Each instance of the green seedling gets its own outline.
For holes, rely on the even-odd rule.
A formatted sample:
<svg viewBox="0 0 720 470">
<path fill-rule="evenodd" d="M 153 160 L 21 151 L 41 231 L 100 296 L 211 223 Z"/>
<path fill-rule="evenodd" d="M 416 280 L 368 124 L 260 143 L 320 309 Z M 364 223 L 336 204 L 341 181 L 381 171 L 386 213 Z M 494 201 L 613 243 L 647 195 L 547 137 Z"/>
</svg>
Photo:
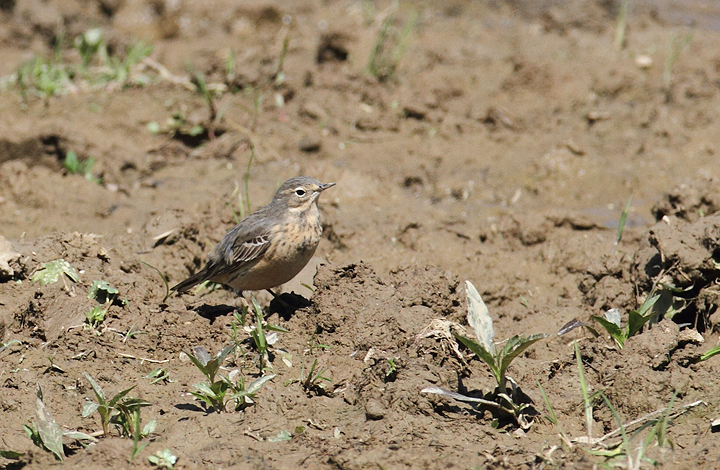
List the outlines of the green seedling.
<svg viewBox="0 0 720 470">
<path fill-rule="evenodd" d="M 460 394 L 435 387 L 426 388 L 422 392 L 440 394 L 459 401 L 474 403 L 499 411 L 511 417 L 522 429 L 528 429 L 533 421 L 528 420 L 527 411 L 530 405 L 521 401 L 515 381 L 510 380 L 511 388 L 507 388 L 508 379 L 507 370 L 514 359 L 533 344 L 547 336 L 543 334 L 535 334 L 528 337 L 520 336 L 515 336 L 507 340 L 503 348 L 497 352 L 494 340 L 493 323 L 486 305 L 472 283 L 467 280 L 465 284 L 468 309 L 468 323 L 473 329 L 478 341 L 473 340 L 458 334 L 454 334 L 455 338 L 469 349 L 480 359 L 488 365 L 497 383 L 496 389 L 485 398 L 468 397 Z"/>
<path fill-rule="evenodd" d="M 615 47 L 619 50 L 624 48 L 626 44 L 627 18 L 630 0 L 622 0 L 618 13 L 616 25 L 615 38 Z"/>
<path fill-rule="evenodd" d="M 560 433 L 561 440 L 563 447 L 567 452 L 572 445 L 569 438 L 561 426 L 558 418 L 553 406 L 552 406 L 546 393 L 539 381 L 536 381 L 545 405 L 548 411 L 548 415 L 545 416 L 548 421 L 559 429 Z"/>
<path fill-rule="evenodd" d="M 81 65 L 82 69 L 87 68 L 93 58 L 99 53 L 106 62 L 108 56 L 106 44 L 103 35 L 102 30 L 98 28 L 94 28 L 86 31 L 77 38 L 76 39 L 76 46 L 81 58 Z"/>
<path fill-rule="evenodd" d="M 62 374 L 66 373 L 66 371 L 61 367 L 57 364 L 55 362 L 55 358 L 52 356 L 47 357 L 47 358 L 50 364 L 49 365 L 45 372 L 46 373 L 52 371 L 58 372 Z"/>
<path fill-rule="evenodd" d="M 149 443 L 141 444 L 140 441 L 155 431 L 157 424 L 156 420 L 150 420 L 143 428 L 140 413 L 141 408 L 151 404 L 137 398 L 128 398 L 120 401 L 116 406 L 117 413 L 113 418 L 112 423 L 117 424 L 121 432 L 121 436 L 133 438 L 133 445 L 129 462 L 132 463 L 134 459 Z"/>
<path fill-rule="evenodd" d="M 390 378 L 397 374 L 398 368 L 393 358 L 388 358 L 387 360 L 388 364 L 388 368 L 385 373 L 385 378 Z"/>
<path fill-rule="evenodd" d="M 164 303 L 169 296 L 170 294 L 169 285 L 166 277 L 160 270 L 153 266 L 145 262 L 141 261 L 140 262 L 140 263 L 150 268 L 156 272 L 160 277 L 163 282 L 165 289 L 165 295 L 160 303 Z"/>
<path fill-rule="evenodd" d="M 166 383 L 173 382 L 175 381 L 170 380 L 168 370 L 163 368 L 155 369 L 142 378 L 152 379 L 150 383 L 151 385 L 162 381 Z"/>
<path fill-rule="evenodd" d="M 114 303 L 118 298 L 118 289 L 112 286 L 107 281 L 99 280 L 95 280 L 91 286 L 88 293 L 88 299 L 94 299 L 103 304 Z M 121 304 L 125 304 L 128 302 L 121 299 Z"/>
<path fill-rule="evenodd" d="M 15 74 L 15 81 L 24 100 L 27 96 L 28 92 L 47 101 L 51 96 L 63 94 L 68 90 L 72 82 L 73 74 L 65 64 L 59 63 L 59 59 L 51 60 L 45 60 L 41 58 L 33 58 L 32 60 L 20 66 Z"/>
<path fill-rule="evenodd" d="M 238 180 L 235 180 L 233 192 L 231 193 L 230 200 L 225 204 L 230 207 L 232 212 L 233 218 L 236 224 L 240 222 L 244 218 L 245 214 L 245 209 L 243 205 L 243 198 L 240 189 L 240 184 Z"/>
<path fill-rule="evenodd" d="M 83 176 L 88 180 L 100 184 L 101 180 L 95 177 L 92 172 L 92 169 L 95 163 L 95 159 L 92 157 L 82 160 L 78 158 L 77 154 L 73 151 L 68 151 L 63 162 L 63 166 L 70 174 Z"/>
<path fill-rule="evenodd" d="M 593 405 L 596 394 L 590 394 L 586 379 L 585 380 L 584 368 L 582 363 L 582 359 L 577 342 L 576 340 L 573 344 L 578 370 L 578 375 L 583 399 L 584 409 L 584 415 L 587 434 L 587 443 L 593 443 L 592 433 L 593 429 Z"/>
<path fill-rule="evenodd" d="M 672 397 L 669 405 L 657 420 L 648 420 L 635 431 L 631 433 L 627 425 L 623 423 L 619 414 L 605 394 L 601 392 L 599 394 L 617 422 L 622 438 L 617 444 L 604 448 L 595 448 L 588 450 L 590 454 L 604 457 L 603 465 L 607 468 L 622 468 L 630 470 L 639 470 L 646 464 L 657 467 L 661 462 L 647 456 L 647 452 L 654 442 L 663 451 L 667 448 L 673 449 L 674 445 L 666 436 L 667 427 L 671 412 L 677 393 Z M 637 446 L 634 453 L 631 445 L 632 441 L 639 436 L 641 432 L 647 428 L 651 429 L 641 444 Z"/>
<path fill-rule="evenodd" d="M 674 67 L 681 53 L 692 40 L 693 34 L 689 33 L 680 39 L 673 31 L 670 37 L 663 73 L 664 83 L 666 91 L 670 90 L 672 83 L 672 75 Z"/>
<path fill-rule="evenodd" d="M 26 434 L 36 446 L 53 454 L 57 460 L 64 460 L 65 456 L 63 441 L 63 436 L 82 441 L 98 442 L 96 438 L 81 432 L 61 429 L 54 419 L 47 410 L 43 397 L 42 389 L 38 383 L 37 388 L 35 407 L 37 422 L 33 422 L 29 425 L 22 425 Z"/>
<path fill-rule="evenodd" d="M 201 346 L 193 347 L 193 353 L 186 353 L 195 366 L 200 370 L 208 380 L 195 385 L 195 391 L 190 392 L 193 396 L 218 412 L 225 412 L 229 403 L 234 402 L 234 411 L 238 411 L 254 403 L 253 398 L 264 384 L 276 376 L 272 374 L 264 376 L 254 381 L 246 387 L 243 376 L 236 381 L 233 372 L 227 377 L 216 377 L 223 361 L 235 348 L 236 344 L 232 344 L 222 349 L 214 358 Z"/>
<path fill-rule="evenodd" d="M 299 383 L 307 394 L 322 395 L 327 395 L 328 393 L 324 381 L 331 383 L 333 379 L 323 376 L 329 370 L 326 368 L 318 368 L 318 362 L 315 358 L 311 367 L 306 375 L 304 367 L 302 368 L 299 379 L 291 380 L 285 383 L 286 386 L 292 383 Z"/>
<path fill-rule="evenodd" d="M 138 85 L 144 85 L 150 82 L 150 78 L 145 75 L 132 73 L 136 65 L 152 53 L 152 47 L 140 42 L 125 50 L 125 59 L 108 53 L 108 46 L 101 29 L 95 28 L 86 31 L 76 39 L 74 45 L 80 57 L 80 64 L 64 63 L 61 46 L 64 41 L 60 35 L 56 41 L 53 59 L 34 58 L 20 67 L 14 75 L 14 80 L 20 90 L 21 95 L 24 99 L 29 92 L 46 100 L 51 96 L 64 94 L 81 86 L 87 88 L 99 86 L 123 87 L 129 82 Z"/>
<path fill-rule="evenodd" d="M 628 200 L 628 201 L 620 217 L 615 242 L 616 247 L 621 240 L 623 233 L 627 217 L 631 206 L 632 200 L 632 195 Z"/>
<path fill-rule="evenodd" d="M 97 411 L 99 415 L 104 436 L 108 436 L 109 429 L 109 425 L 115 421 L 120 412 L 118 407 L 126 403 L 132 405 L 134 399 L 130 398 L 125 398 L 127 394 L 135 388 L 135 386 L 131 387 L 116 394 L 108 401 L 102 389 L 89 374 L 84 373 L 93 390 L 97 402 L 90 401 L 86 402 L 81 415 L 85 418 Z"/>
<path fill-rule="evenodd" d="M 468 322 L 473 329 L 479 342 L 457 334 L 456 339 L 470 349 L 475 355 L 489 366 L 497 383 L 497 390 L 501 393 L 505 393 L 507 381 L 507 370 L 514 359 L 536 342 L 548 336 L 543 334 L 535 334 L 528 337 L 520 336 L 515 336 L 506 341 L 504 347 L 497 352 L 495 346 L 493 324 L 487 308 L 476 289 L 470 282 L 466 280 L 466 289 L 468 308 Z"/>
<path fill-rule="evenodd" d="M 85 312 L 86 319 L 88 324 L 91 328 L 95 328 L 103 322 L 110 307 L 117 301 L 122 305 L 127 305 L 127 299 L 118 299 L 118 289 L 111 286 L 108 282 L 100 280 L 95 280 L 89 289 L 88 298 L 97 300 L 101 304 L 94 307 L 90 310 Z"/>
<path fill-rule="evenodd" d="M 196 87 L 197 92 L 202 96 L 208 106 L 210 113 L 210 122 L 214 122 L 217 117 L 217 108 L 214 99 L 214 95 L 210 91 L 207 86 L 207 84 L 202 74 L 196 73 L 193 78 L 193 83 Z"/>
<path fill-rule="evenodd" d="M 250 332 L 253 344 L 258 353 L 258 364 L 261 371 L 264 371 L 268 369 L 272 370 L 272 366 L 269 353 L 273 345 L 277 340 L 277 332 L 289 333 L 285 328 L 267 323 L 263 319 L 262 309 L 255 298 L 251 296 L 251 300 L 256 316 L 256 326 Z M 266 335 L 265 330 L 272 331 L 273 333 Z M 286 356 L 288 356 L 284 351 L 280 351 Z"/>
<path fill-rule="evenodd" d="M 284 65 L 288 50 L 290 40 L 289 35 L 286 34 L 283 40 L 281 51 L 277 61 L 275 74 L 274 75 L 274 82 L 275 86 L 279 87 L 283 84 L 285 80 Z"/>
<path fill-rule="evenodd" d="M 413 30 L 418 16 L 414 10 L 405 24 L 401 32 L 398 32 L 394 26 L 395 16 L 395 11 L 391 11 L 387 16 L 381 25 L 373 48 L 368 61 L 367 69 L 370 74 L 378 80 L 382 82 L 394 77 L 399 64 L 407 49 L 410 37 Z"/>
<path fill-rule="evenodd" d="M 19 340 L 17 340 L 13 339 L 6 342 L 4 342 L 0 341 L 0 352 L 14 345 L 20 345 L 23 343 Z"/>
<path fill-rule="evenodd" d="M 135 328 L 136 324 L 134 322 L 125 333 L 122 333 L 123 339 L 122 343 L 126 343 L 128 339 L 131 339 L 141 334 L 147 334 L 147 332 L 140 330 L 136 330 Z"/>
<path fill-rule="evenodd" d="M 58 259 L 44 264 L 42 269 L 37 270 L 32 276 L 31 279 L 33 282 L 37 282 L 41 285 L 53 284 L 57 283 L 63 273 L 74 282 L 79 282 L 80 278 L 78 271 L 64 259 Z"/>
<path fill-rule="evenodd" d="M 178 459 L 169 449 L 164 449 L 163 451 L 158 451 L 153 455 L 148 456 L 148 461 L 153 465 L 158 467 L 167 469 L 172 470 Z"/>
<path fill-rule="evenodd" d="M 87 323 L 90 328 L 96 328 L 104 321 L 106 314 L 106 310 L 99 305 L 85 312 L 85 314 Z"/>
<path fill-rule="evenodd" d="M 656 316 L 653 308 L 661 297 L 661 294 L 649 295 L 643 303 L 638 309 L 630 311 L 627 325 L 621 326 L 621 316 L 618 309 L 613 309 L 606 311 L 603 317 L 596 316 L 592 316 L 612 337 L 621 349 L 623 348 L 626 341 L 631 337 L 641 331 L 645 324 Z"/>
<path fill-rule="evenodd" d="M 584 449 L 590 455 L 602 457 L 604 461 L 598 466 L 610 469 L 621 468 L 638 470 L 646 464 L 655 466 L 660 465 L 658 461 L 647 457 L 647 453 L 653 443 L 663 452 L 667 448 L 673 449 L 673 444 L 667 437 L 667 429 L 670 419 L 678 416 L 699 405 L 704 404 L 701 400 L 682 406 L 679 411 L 672 412 L 677 391 L 667 407 L 626 423 L 622 422 L 619 414 L 602 390 L 591 394 L 585 377 L 582 359 L 576 341 L 574 347 L 578 370 L 578 374 L 584 405 L 585 424 L 587 431 L 587 436 L 570 440 L 562 428 L 546 394 L 538 381 L 538 385 L 549 413 L 547 419 L 560 430 L 563 448 L 567 451 L 577 443 L 583 443 L 591 446 Z M 618 428 L 599 438 L 593 438 L 593 417 L 594 407 L 599 398 L 608 408 L 618 424 Z M 633 449 L 631 444 L 646 429 L 650 429 L 642 443 Z M 610 445 L 604 442 L 621 435 L 621 440 Z"/>
<path fill-rule="evenodd" d="M 229 49 L 226 56 L 225 63 L 225 82 L 229 89 L 232 85 L 231 92 L 235 93 L 237 89 L 233 86 L 236 76 L 236 64 L 235 53 L 233 49 Z"/>
</svg>

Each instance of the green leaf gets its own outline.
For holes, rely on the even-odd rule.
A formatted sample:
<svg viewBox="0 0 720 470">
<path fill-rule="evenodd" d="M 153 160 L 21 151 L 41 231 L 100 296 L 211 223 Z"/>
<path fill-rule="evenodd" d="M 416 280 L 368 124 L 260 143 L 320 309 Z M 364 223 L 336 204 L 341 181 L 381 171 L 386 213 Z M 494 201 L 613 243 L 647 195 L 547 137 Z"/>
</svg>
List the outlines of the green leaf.
<svg viewBox="0 0 720 470">
<path fill-rule="evenodd" d="M 276 436 L 271 437 L 266 440 L 269 442 L 276 442 L 289 441 L 293 438 L 290 432 L 285 430 L 281 430 Z"/>
<path fill-rule="evenodd" d="M 276 374 L 271 374 L 264 376 L 255 380 L 249 384 L 245 392 L 246 395 L 253 395 L 259 391 L 261 387 L 268 382 L 276 377 Z"/>
<path fill-rule="evenodd" d="M 106 400 L 105 395 L 102 389 L 94 380 L 88 373 L 84 372 L 84 375 L 90 384 L 96 397 L 100 405 L 105 405 L 107 404 Z"/>
<path fill-rule="evenodd" d="M 705 361 L 714 356 L 718 354 L 720 354 L 720 346 L 717 346 L 712 348 L 705 353 L 700 357 L 700 361 Z"/>
<path fill-rule="evenodd" d="M 618 228 L 616 236 L 615 245 L 616 245 L 621 241 L 627 217 L 631 206 L 632 200 L 632 196 L 630 196 L 624 209 L 620 217 L 619 222 Z"/>
<path fill-rule="evenodd" d="M 592 316 L 592 318 L 603 326 L 608 333 L 612 336 L 621 348 L 623 347 L 626 340 L 627 340 L 627 336 L 624 330 L 616 324 L 602 317 L 596 316 Z"/>
<path fill-rule="evenodd" d="M 9 450 L 4 450 L 0 449 L 0 457 L 3 458 L 10 460 L 17 460 L 25 454 L 20 452 L 17 452 Z"/>
<path fill-rule="evenodd" d="M 102 303 L 106 303 L 112 299 L 117 296 L 118 292 L 119 292 L 117 288 L 111 286 L 107 281 L 101 280 L 94 281 L 89 290 L 88 297 L 90 299 L 95 299 Z"/>
<path fill-rule="evenodd" d="M 507 341 L 501 353 L 500 369 L 504 376 L 504 372 L 515 358 L 529 347 L 538 341 L 547 337 L 545 334 L 535 334 L 526 338 L 523 335 L 515 336 Z"/>
<path fill-rule="evenodd" d="M 291 331 L 287 329 L 278 325 L 274 325 L 267 323 L 264 328 L 269 331 L 273 331 L 277 332 L 288 333 Z"/>
<path fill-rule="evenodd" d="M 208 397 L 216 397 L 215 391 L 206 382 L 202 382 L 195 385 L 195 389 L 200 393 L 201 393 Z"/>
<path fill-rule="evenodd" d="M 496 365 L 495 358 L 492 353 L 488 351 L 480 344 L 472 340 L 461 335 L 455 335 L 456 339 L 468 348 L 474 353 L 491 368 L 494 374 L 496 373 L 497 369 Z"/>
<path fill-rule="evenodd" d="M 154 465 L 165 468 L 172 469 L 176 463 L 178 459 L 169 449 L 165 449 L 161 451 L 157 451 L 154 455 L 148 456 L 148 460 Z"/>
<path fill-rule="evenodd" d="M 219 352 L 217 357 L 218 365 L 222 364 L 222 363 L 227 356 L 235 350 L 236 346 L 236 344 L 230 344 L 224 348 Z"/>
<path fill-rule="evenodd" d="M 645 316 L 647 313 L 654 305 L 660 297 L 660 294 L 652 296 L 648 296 L 641 306 L 636 310 L 640 315 Z"/>
<path fill-rule="evenodd" d="M 633 336 L 642 329 L 645 324 L 651 319 L 651 315 L 644 316 L 638 311 L 633 310 L 629 312 L 629 315 L 627 327 L 627 336 L 628 338 Z"/>
<path fill-rule="evenodd" d="M 193 353 L 186 353 L 186 354 L 193 364 L 207 377 L 211 380 L 207 371 L 206 365 L 211 359 L 209 353 L 201 346 L 193 347 Z"/>
<path fill-rule="evenodd" d="M 55 455 L 58 460 L 63 460 L 65 457 L 62 439 L 63 432 L 49 413 L 46 408 L 42 397 L 42 393 L 39 383 L 37 389 L 38 391 L 36 401 L 36 415 L 38 419 L 37 428 L 37 433 L 44 447 Z"/>
<path fill-rule="evenodd" d="M 142 434 L 143 436 L 147 436 L 155 431 L 157 425 L 157 421 L 155 420 L 151 420 L 143 427 Z"/>
<path fill-rule="evenodd" d="M 72 439 L 79 440 L 85 440 L 93 442 L 99 441 L 94 437 L 85 433 L 77 431 L 69 430 L 65 430 L 67 431 L 63 431 L 63 435 Z"/>
<path fill-rule="evenodd" d="M 101 305 L 98 305 L 85 312 L 86 319 L 88 324 L 92 326 L 96 326 L 103 322 L 105 318 L 106 313 L 104 309 L 103 309 Z"/>
<path fill-rule="evenodd" d="M 483 348 L 493 356 L 495 355 L 495 349 L 493 323 L 488 310 L 480 295 L 474 286 L 470 281 L 466 281 L 465 286 L 468 311 L 467 315 L 468 323 L 473 329 L 476 336 Z"/>
<path fill-rule="evenodd" d="M 113 407 L 131 391 L 136 387 L 134 386 L 120 392 L 119 392 L 110 399 L 108 406 Z M 139 399 L 131 398 L 123 402 L 125 405 L 129 406 L 134 404 L 138 404 L 140 406 L 148 406 L 151 404 Z"/>
<path fill-rule="evenodd" d="M 78 282 L 80 279 L 78 271 L 64 259 L 58 259 L 44 264 L 43 268 L 34 273 L 31 279 L 34 282 L 38 282 L 42 285 L 53 284 L 58 282 L 59 278 L 63 273 L 69 277 L 73 282 Z"/>
<path fill-rule="evenodd" d="M 83 419 L 89 416 L 95 412 L 98 408 L 100 404 L 93 402 L 86 402 L 83 408 L 82 415 Z"/>
</svg>

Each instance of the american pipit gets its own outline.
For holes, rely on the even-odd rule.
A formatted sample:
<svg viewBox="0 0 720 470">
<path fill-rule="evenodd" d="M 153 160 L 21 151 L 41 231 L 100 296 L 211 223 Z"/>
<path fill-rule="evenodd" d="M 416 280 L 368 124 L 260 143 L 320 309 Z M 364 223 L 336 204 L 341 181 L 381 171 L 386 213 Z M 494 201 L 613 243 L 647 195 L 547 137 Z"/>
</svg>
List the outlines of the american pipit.
<svg viewBox="0 0 720 470">
<path fill-rule="evenodd" d="M 250 214 L 228 232 L 214 249 L 203 269 L 173 287 L 173 291 L 184 292 L 196 285 L 207 280 L 227 285 L 240 293 L 245 290 L 267 290 L 275 296 L 271 289 L 290 280 L 297 275 L 312 257 L 321 238 L 322 229 L 317 202 L 321 192 L 336 183 L 323 184 L 311 177 L 300 176 L 288 180 L 280 186 L 270 204 Z"/>
</svg>

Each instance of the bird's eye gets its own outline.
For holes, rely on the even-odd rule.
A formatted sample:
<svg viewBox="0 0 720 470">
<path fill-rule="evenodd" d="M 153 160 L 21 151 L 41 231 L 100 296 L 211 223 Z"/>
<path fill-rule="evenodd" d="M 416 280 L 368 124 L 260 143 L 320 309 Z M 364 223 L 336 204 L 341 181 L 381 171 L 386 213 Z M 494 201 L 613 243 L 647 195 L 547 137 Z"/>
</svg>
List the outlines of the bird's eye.
<svg viewBox="0 0 720 470">
<path fill-rule="evenodd" d="M 303 197 L 306 193 L 306 191 L 302 188 L 298 188 L 295 190 L 295 194 L 299 197 Z"/>
</svg>

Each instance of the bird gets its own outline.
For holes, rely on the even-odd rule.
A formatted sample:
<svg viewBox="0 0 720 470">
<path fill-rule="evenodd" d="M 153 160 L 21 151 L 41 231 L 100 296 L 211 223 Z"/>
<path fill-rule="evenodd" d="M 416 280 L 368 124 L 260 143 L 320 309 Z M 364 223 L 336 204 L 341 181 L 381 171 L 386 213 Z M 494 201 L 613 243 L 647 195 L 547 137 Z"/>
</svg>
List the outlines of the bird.
<svg viewBox="0 0 720 470">
<path fill-rule="evenodd" d="M 170 289 L 180 294 L 205 281 L 210 281 L 223 284 L 231 288 L 239 295 L 244 291 L 266 290 L 276 297 L 272 289 L 292 279 L 305 267 L 316 251 L 323 231 L 318 207 L 318 197 L 324 191 L 336 183 L 322 183 L 313 177 L 299 176 L 285 181 L 278 189 L 270 203 L 247 216 L 230 229 L 209 255 L 205 267 Z"/>
</svg>

